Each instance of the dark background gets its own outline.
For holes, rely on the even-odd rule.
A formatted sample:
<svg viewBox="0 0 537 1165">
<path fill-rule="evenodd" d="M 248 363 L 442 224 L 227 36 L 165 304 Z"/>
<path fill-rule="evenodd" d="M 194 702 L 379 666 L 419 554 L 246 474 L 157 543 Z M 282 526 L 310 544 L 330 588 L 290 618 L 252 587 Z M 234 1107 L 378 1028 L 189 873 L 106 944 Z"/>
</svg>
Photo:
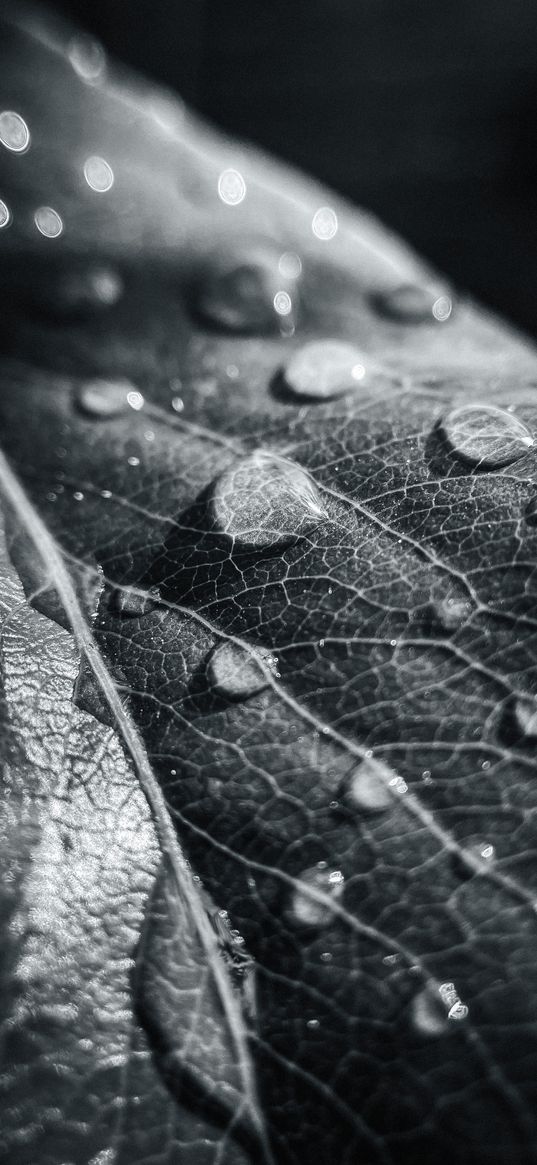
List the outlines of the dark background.
<svg viewBox="0 0 537 1165">
<path fill-rule="evenodd" d="M 537 279 L 537 75 L 537 3 L 533 0 L 120 0 L 64 0 L 57 6 L 98 35 L 115 55 L 172 86 L 215 123 L 260 144 L 322 178 L 345 195 L 377 212 L 459 283 L 537 335 L 536 283 Z"/>
</svg>

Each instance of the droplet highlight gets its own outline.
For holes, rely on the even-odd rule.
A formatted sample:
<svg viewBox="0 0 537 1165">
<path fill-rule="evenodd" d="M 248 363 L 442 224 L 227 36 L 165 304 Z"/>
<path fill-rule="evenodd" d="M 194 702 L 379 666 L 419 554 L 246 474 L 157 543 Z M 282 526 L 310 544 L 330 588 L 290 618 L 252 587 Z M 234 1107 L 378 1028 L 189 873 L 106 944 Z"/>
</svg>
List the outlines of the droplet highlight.
<svg viewBox="0 0 537 1165">
<path fill-rule="evenodd" d="M 97 378 L 85 382 L 79 387 L 76 398 L 76 402 L 79 410 L 94 418 L 105 419 L 128 413 L 130 409 L 138 411 L 144 407 L 144 396 L 128 381 L 113 381 L 102 378 Z"/>
<path fill-rule="evenodd" d="M 16 112 L 7 110 L 0 113 L 0 143 L 11 152 L 22 153 L 28 149 L 30 142 L 30 134 L 28 126 L 26 122 L 22 116 Z"/>
<path fill-rule="evenodd" d="M 327 516 L 317 486 L 307 472 L 294 462 L 272 453 L 258 451 L 238 461 L 217 480 L 213 487 L 210 505 L 212 520 L 217 531 L 232 540 L 236 550 L 271 550 L 275 552 L 299 537 L 304 536 Z"/>
<path fill-rule="evenodd" d="M 366 371 L 363 354 L 351 344 L 336 340 L 311 341 L 301 347 L 293 356 L 284 370 L 284 378 L 287 389 L 298 397 L 315 400 L 324 400 L 337 397 L 351 390 L 355 390 L 363 379 Z"/>
<path fill-rule="evenodd" d="M 85 160 L 83 170 L 85 179 L 89 187 L 94 191 L 98 193 L 104 193 L 109 191 L 112 187 L 114 183 L 114 174 L 111 166 L 104 158 L 94 155 Z"/>
<path fill-rule="evenodd" d="M 63 231 L 63 224 L 62 219 L 58 212 L 51 207 L 43 206 L 37 209 L 34 215 L 34 222 L 39 232 L 46 238 L 54 239 L 60 236 Z"/>
<path fill-rule="evenodd" d="M 239 644 L 231 642 L 224 642 L 215 648 L 208 660 L 208 679 L 211 689 L 229 700 L 243 700 L 258 694 L 269 686 L 271 676 L 278 676 L 277 659 L 268 649 L 260 648 L 250 651 Z"/>
<path fill-rule="evenodd" d="M 442 421 L 442 429 L 447 445 L 456 457 L 473 468 L 488 469 L 497 469 L 520 460 L 535 444 L 534 439 L 527 426 L 512 414 L 498 407 L 480 403 L 453 409 Z"/>
<path fill-rule="evenodd" d="M 342 898 L 344 887 L 344 876 L 340 869 L 329 869 L 326 863 L 320 863 L 316 866 L 305 870 L 301 875 L 293 889 L 287 911 L 288 917 L 293 924 L 303 927 L 321 927 L 331 922 L 334 918 L 334 912 L 331 908 L 330 901 L 336 903 Z M 316 892 L 323 895 L 327 901 L 315 896 Z"/>
</svg>

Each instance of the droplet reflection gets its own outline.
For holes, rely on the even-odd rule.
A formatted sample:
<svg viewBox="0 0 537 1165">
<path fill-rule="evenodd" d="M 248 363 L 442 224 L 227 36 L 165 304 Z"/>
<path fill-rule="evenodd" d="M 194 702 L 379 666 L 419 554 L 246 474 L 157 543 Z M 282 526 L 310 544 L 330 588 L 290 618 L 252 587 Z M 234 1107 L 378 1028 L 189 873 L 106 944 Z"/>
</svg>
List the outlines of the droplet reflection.
<svg viewBox="0 0 537 1165">
<path fill-rule="evenodd" d="M 91 189 L 99 193 L 104 193 L 110 190 L 114 182 L 114 176 L 112 168 L 106 160 L 98 156 L 92 156 L 86 159 L 83 169 L 85 178 L 88 185 Z"/>
<path fill-rule="evenodd" d="M 28 149 L 30 141 L 30 133 L 27 125 L 23 117 L 19 114 L 13 111 L 2 111 L 0 114 L 0 141 L 10 152 L 23 153 Z"/>
</svg>

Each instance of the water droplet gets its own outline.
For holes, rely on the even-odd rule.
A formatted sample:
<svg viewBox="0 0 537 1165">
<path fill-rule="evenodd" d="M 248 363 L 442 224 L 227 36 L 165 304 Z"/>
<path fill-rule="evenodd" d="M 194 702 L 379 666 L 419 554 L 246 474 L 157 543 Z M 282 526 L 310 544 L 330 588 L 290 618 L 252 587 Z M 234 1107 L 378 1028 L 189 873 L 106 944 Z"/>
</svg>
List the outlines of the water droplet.
<svg viewBox="0 0 537 1165">
<path fill-rule="evenodd" d="M 299 278 L 302 272 L 302 263 L 299 255 L 293 252 L 285 252 L 280 257 L 278 264 L 279 271 L 283 278 L 289 280 L 295 280 Z"/>
<path fill-rule="evenodd" d="M 62 234 L 63 228 L 63 222 L 58 212 L 51 207 L 47 206 L 41 206 L 35 211 L 34 218 L 35 225 L 40 233 L 45 237 L 53 239 L 58 237 Z"/>
<path fill-rule="evenodd" d="M 298 397 L 321 400 L 334 398 L 356 388 L 358 384 L 365 374 L 361 353 L 352 345 L 343 341 L 333 340 L 308 342 L 294 354 L 284 370 L 284 377 L 287 388 Z"/>
<path fill-rule="evenodd" d="M 432 779 L 431 770 L 426 769 L 422 773 L 422 781 L 427 785 L 432 784 Z"/>
<path fill-rule="evenodd" d="M 444 436 L 451 450 L 462 461 L 474 467 L 494 469 L 513 463 L 523 457 L 534 444 L 534 439 L 526 426 L 514 416 L 502 409 L 483 403 L 476 403 L 455 409 L 443 420 L 442 425 Z"/>
<path fill-rule="evenodd" d="M 393 953 L 383 957 L 382 962 L 386 965 L 390 966 L 395 965 L 400 961 L 401 956 L 397 953 Z"/>
<path fill-rule="evenodd" d="M 401 780 L 387 764 L 372 757 L 366 757 L 352 773 L 345 778 L 340 795 L 345 804 L 349 809 L 367 813 L 374 813 L 381 812 L 393 807 L 393 782 Z"/>
<path fill-rule="evenodd" d="M 320 1027 L 320 1023 L 318 1019 L 311 1019 L 307 1021 L 307 1027 L 311 1030 L 316 1030 Z"/>
<path fill-rule="evenodd" d="M 4 227 L 8 226 L 11 220 L 11 214 L 7 205 L 1 198 L 0 200 L 0 229 Z"/>
<path fill-rule="evenodd" d="M 171 405 L 175 412 L 180 413 L 184 410 L 184 401 L 178 396 L 172 397 Z"/>
<path fill-rule="evenodd" d="M 451 633 L 462 627 L 471 616 L 473 609 L 471 602 L 464 597 L 447 596 L 430 604 L 429 612 L 433 626 L 437 626 L 441 630 Z"/>
<path fill-rule="evenodd" d="M 100 494 L 102 498 L 107 500 L 111 498 L 112 497 L 112 493 L 111 491 L 106 489 L 101 489 Z"/>
<path fill-rule="evenodd" d="M 208 660 L 208 677 L 211 688 L 228 699 L 237 700 L 246 699 L 259 693 L 269 686 L 267 671 L 277 677 L 277 658 L 265 648 L 256 648 L 255 653 L 233 642 L 223 642 L 215 648 Z"/>
<path fill-rule="evenodd" d="M 89 84 L 95 84 L 101 80 L 104 74 L 106 66 L 106 59 L 104 51 L 98 41 L 86 34 L 78 34 L 70 40 L 67 50 L 67 57 L 78 76 L 85 82 Z"/>
<path fill-rule="evenodd" d="M 420 1035 L 433 1038 L 447 1033 L 453 1021 L 463 1021 L 468 1015 L 468 1007 L 462 1003 L 455 988 L 453 983 L 445 983 L 436 988 L 431 985 L 426 987 L 413 998 L 410 1011 L 412 1023 Z"/>
<path fill-rule="evenodd" d="M 208 322 L 221 328 L 239 333 L 276 331 L 279 316 L 285 316 L 292 308 L 291 298 L 282 287 L 275 256 L 269 249 L 257 247 L 232 251 L 226 250 L 215 253 L 193 292 L 195 310 Z"/>
<path fill-rule="evenodd" d="M 155 439 L 155 433 L 152 429 L 148 429 L 144 431 L 144 438 L 147 442 L 152 443 Z"/>
<path fill-rule="evenodd" d="M 132 383 L 128 381 L 114 381 L 101 378 L 97 378 L 84 382 L 79 388 L 76 399 L 76 403 L 81 410 L 92 417 L 104 419 L 126 413 L 131 409 L 138 411 L 144 406 L 144 399 L 141 393 L 133 387 Z"/>
<path fill-rule="evenodd" d="M 13 111 L 2 111 L 0 114 L 0 143 L 12 152 L 23 153 L 29 147 L 30 139 L 30 133 L 27 125 L 23 117 L 19 114 Z"/>
<path fill-rule="evenodd" d="M 107 192 L 112 188 L 114 181 L 114 174 L 112 168 L 108 162 L 101 157 L 96 155 L 88 157 L 84 163 L 83 170 L 85 179 L 89 187 L 96 192 L 101 193 Z"/>
<path fill-rule="evenodd" d="M 136 456 L 132 455 L 127 458 L 127 463 L 132 467 L 138 467 L 140 464 L 140 458 Z"/>
<path fill-rule="evenodd" d="M 218 180 L 218 194 L 221 201 L 228 205 L 233 207 L 239 205 L 244 200 L 247 191 L 246 184 L 243 177 L 239 171 L 233 168 L 229 168 L 220 173 Z"/>
<path fill-rule="evenodd" d="M 138 618 L 154 609 L 160 599 L 160 595 L 157 588 L 152 588 L 146 592 L 130 590 L 128 587 L 123 589 L 118 589 L 113 592 L 112 601 L 113 608 L 117 614 L 126 617 L 133 617 Z"/>
<path fill-rule="evenodd" d="M 83 492 L 79 491 L 74 491 L 73 496 L 74 500 L 78 502 L 82 501 L 84 499 L 84 495 Z"/>
<path fill-rule="evenodd" d="M 336 235 L 338 228 L 338 221 L 336 213 L 332 208 L 325 206 L 319 208 L 315 213 L 312 220 L 312 230 L 314 235 L 322 241 L 329 241 Z"/>
<path fill-rule="evenodd" d="M 278 455 L 260 451 L 256 452 L 238 461 L 217 480 L 214 486 L 211 504 L 213 520 L 218 531 L 232 539 L 237 549 L 268 549 L 277 550 L 304 535 L 326 516 L 316 485 L 310 477 L 300 466 Z"/>
<path fill-rule="evenodd" d="M 425 287 L 411 284 L 402 284 L 395 288 L 376 293 L 373 297 L 374 306 L 383 315 L 398 322 L 409 323 L 433 322 L 440 319 L 445 320 L 451 315 L 452 305 L 451 300 L 446 296 L 439 297 L 437 293 Z M 448 312 L 448 303 L 450 307 Z"/>
<path fill-rule="evenodd" d="M 65 319 L 78 319 L 113 306 L 120 298 L 123 292 L 123 283 L 119 275 L 110 267 L 85 267 L 80 270 L 63 271 L 55 281 L 38 289 L 37 304 L 44 313 Z"/>
<path fill-rule="evenodd" d="M 336 902 L 342 897 L 344 885 L 344 878 L 340 870 L 331 870 L 327 867 L 321 869 L 318 865 L 303 872 L 292 892 L 287 912 L 290 919 L 293 923 L 307 927 L 315 927 L 322 926 L 333 920 L 335 914 L 330 907 L 330 902 L 318 900 L 307 892 L 308 888 L 323 894 L 329 899 Z"/>
<path fill-rule="evenodd" d="M 488 760 L 484 760 L 481 765 L 481 767 L 483 771 L 487 771 L 489 770 L 491 766 L 491 762 Z"/>
<path fill-rule="evenodd" d="M 515 699 L 512 710 L 517 735 L 528 740 L 537 740 L 537 702 L 529 698 L 520 697 Z"/>
<path fill-rule="evenodd" d="M 237 365 L 231 364 L 226 367 L 226 374 L 229 379 L 237 379 L 239 375 L 239 369 Z"/>
<path fill-rule="evenodd" d="M 327 964 L 333 961 L 333 956 L 331 952 L 322 952 L 320 956 L 321 962 Z"/>
<path fill-rule="evenodd" d="M 283 316 L 288 316 L 292 311 L 293 306 L 290 295 L 285 291 L 280 290 L 276 292 L 273 300 L 274 308 L 278 315 Z"/>
</svg>

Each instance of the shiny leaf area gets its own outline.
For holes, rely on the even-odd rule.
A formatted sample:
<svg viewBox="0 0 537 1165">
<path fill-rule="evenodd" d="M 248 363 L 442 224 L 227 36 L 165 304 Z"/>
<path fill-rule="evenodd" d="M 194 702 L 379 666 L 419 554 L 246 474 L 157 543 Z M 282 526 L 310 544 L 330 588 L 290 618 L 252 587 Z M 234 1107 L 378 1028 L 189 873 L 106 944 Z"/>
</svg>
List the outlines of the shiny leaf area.
<svg viewBox="0 0 537 1165">
<path fill-rule="evenodd" d="M 537 369 L 534 352 L 517 335 L 459 297 L 370 219 L 321 189 L 200 127 L 174 100 L 117 73 L 93 41 L 34 23 L 31 30 L 6 26 L 0 77 L 4 223 L 2 230 L 2 487 L 7 506 L 3 655 L 7 816 L 5 852 L 13 867 L 1 907 L 8 916 L 3 1092 L 8 1113 L 4 1137 L 13 1163 L 229 1162 L 504 1165 L 537 1161 L 536 1096 L 536 624 L 535 620 Z"/>
</svg>

